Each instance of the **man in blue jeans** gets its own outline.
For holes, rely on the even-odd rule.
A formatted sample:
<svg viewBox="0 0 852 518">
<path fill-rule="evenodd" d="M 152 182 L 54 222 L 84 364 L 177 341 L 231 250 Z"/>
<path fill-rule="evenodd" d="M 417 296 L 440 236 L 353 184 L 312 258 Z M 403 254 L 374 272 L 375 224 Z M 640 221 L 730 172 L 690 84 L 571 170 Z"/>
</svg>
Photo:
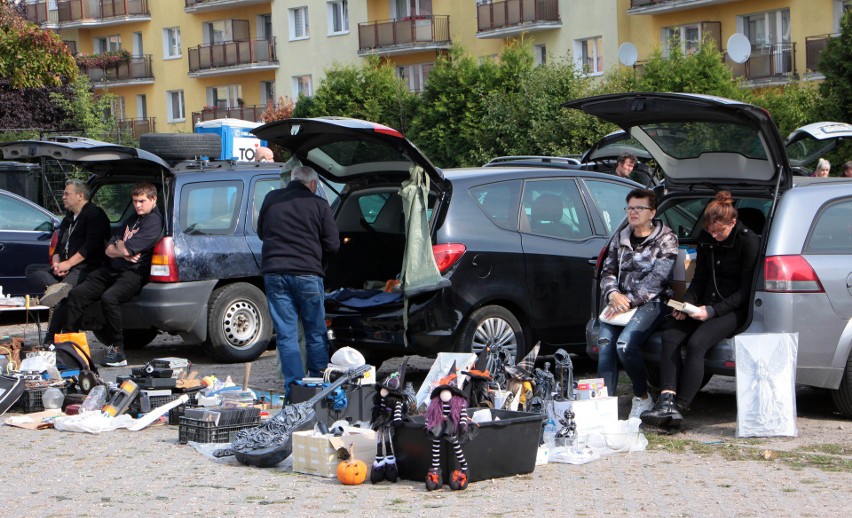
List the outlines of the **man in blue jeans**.
<svg viewBox="0 0 852 518">
<path fill-rule="evenodd" d="M 301 320 L 305 338 L 308 375 L 319 376 L 321 370 L 326 368 L 329 360 L 325 321 L 323 276 L 328 257 L 337 252 L 339 245 L 339 234 L 328 202 L 317 195 L 318 175 L 311 167 L 299 166 L 292 170 L 290 183 L 284 188 L 270 192 L 264 200 L 259 213 L 257 231 L 262 241 L 262 269 L 269 308 L 277 336 L 276 343 L 285 384 L 285 394 L 289 398 L 291 383 L 306 376 L 299 347 L 298 325 Z"/>
</svg>

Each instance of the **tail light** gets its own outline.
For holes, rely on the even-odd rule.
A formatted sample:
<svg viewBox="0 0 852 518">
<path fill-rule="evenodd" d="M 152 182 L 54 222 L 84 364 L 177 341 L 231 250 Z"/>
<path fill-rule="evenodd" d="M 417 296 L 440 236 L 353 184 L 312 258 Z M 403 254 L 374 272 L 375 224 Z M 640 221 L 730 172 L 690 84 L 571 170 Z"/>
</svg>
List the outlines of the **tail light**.
<svg viewBox="0 0 852 518">
<path fill-rule="evenodd" d="M 56 252 L 58 244 L 59 236 L 59 231 L 55 230 L 52 234 L 51 240 L 50 242 L 49 249 L 48 264 L 52 264 L 52 258 Z"/>
<path fill-rule="evenodd" d="M 769 292 L 792 293 L 824 293 L 823 287 L 816 273 L 804 257 L 799 255 L 787 255 L 785 256 L 772 256 L 766 257 L 764 266 L 765 280 L 764 289 Z"/>
<path fill-rule="evenodd" d="M 456 244 L 450 243 L 448 244 L 443 244 L 433 245 L 432 249 L 436 264 L 440 273 L 443 273 L 457 262 L 460 257 L 464 254 L 466 247 L 462 244 Z"/>
<path fill-rule="evenodd" d="M 155 245 L 152 257 L 152 261 L 150 277 L 150 281 L 155 282 L 178 282 L 179 278 L 176 261 L 173 238 L 171 237 L 164 237 Z"/>
</svg>

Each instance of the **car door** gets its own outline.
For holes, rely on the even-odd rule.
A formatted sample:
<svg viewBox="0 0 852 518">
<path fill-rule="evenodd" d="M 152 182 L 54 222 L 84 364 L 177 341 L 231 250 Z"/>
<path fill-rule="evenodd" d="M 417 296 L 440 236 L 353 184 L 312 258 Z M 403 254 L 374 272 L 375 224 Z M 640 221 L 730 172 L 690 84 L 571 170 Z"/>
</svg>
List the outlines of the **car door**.
<svg viewBox="0 0 852 518">
<path fill-rule="evenodd" d="M 49 264 L 49 249 L 51 238 L 57 219 L 46 211 L 13 194 L 2 191 L 0 195 L 0 285 L 3 289 L 3 294 L 19 295 L 40 293 L 40 291 L 26 281 L 26 268 L 32 264 Z"/>
<path fill-rule="evenodd" d="M 531 309 L 530 320 L 539 337 L 548 344 L 581 344 L 585 341 L 584 329 L 589 316 L 589 294 L 592 288 L 594 265 L 588 262 L 596 257 L 607 239 L 593 230 L 590 214 L 574 177 L 528 180 L 524 184 L 520 222 L 526 277 Z"/>
</svg>

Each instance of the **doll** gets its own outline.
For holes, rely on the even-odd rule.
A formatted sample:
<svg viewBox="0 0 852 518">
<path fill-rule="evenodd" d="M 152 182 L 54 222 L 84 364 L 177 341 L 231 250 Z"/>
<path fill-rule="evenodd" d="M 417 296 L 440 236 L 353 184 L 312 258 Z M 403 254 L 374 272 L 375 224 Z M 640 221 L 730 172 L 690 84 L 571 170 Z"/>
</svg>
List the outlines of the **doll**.
<svg viewBox="0 0 852 518">
<path fill-rule="evenodd" d="M 426 413 L 426 431 L 432 435 L 432 465 L 426 476 L 426 487 L 430 492 L 439 489 L 443 486 L 443 477 L 440 466 L 442 439 L 451 445 L 460 467 L 452 472 L 449 483 L 451 490 L 465 490 L 468 485 L 468 466 L 461 445 L 470 435 L 471 428 L 474 424 L 467 415 L 468 395 L 459 388 L 463 384 L 457 373 L 455 362 L 448 375 L 440 380 L 438 385 L 432 391 Z"/>
<path fill-rule="evenodd" d="M 403 391 L 405 373 L 407 362 L 407 358 L 397 371 L 392 373 L 381 383 L 377 384 L 373 402 L 371 428 L 376 431 L 377 450 L 375 460 L 372 467 L 370 479 L 373 484 L 386 480 L 396 483 L 398 479 L 398 470 L 392 444 L 394 429 L 402 424 L 404 418 L 408 412 L 407 398 Z"/>
<path fill-rule="evenodd" d="M 473 368 L 462 372 L 469 377 L 468 383 L 469 387 L 467 391 L 470 395 L 468 402 L 470 407 L 482 407 L 493 408 L 494 404 L 489 389 L 494 381 L 493 376 L 489 373 L 488 364 L 492 351 L 490 346 L 486 346 L 480 353 Z"/>
<path fill-rule="evenodd" d="M 520 395 L 519 405 L 519 409 L 528 410 L 528 405 L 533 397 L 534 385 L 534 366 L 540 347 L 539 341 L 524 359 L 514 365 L 507 365 L 504 367 L 509 379 L 507 385 L 508 389 L 511 393 Z"/>
</svg>

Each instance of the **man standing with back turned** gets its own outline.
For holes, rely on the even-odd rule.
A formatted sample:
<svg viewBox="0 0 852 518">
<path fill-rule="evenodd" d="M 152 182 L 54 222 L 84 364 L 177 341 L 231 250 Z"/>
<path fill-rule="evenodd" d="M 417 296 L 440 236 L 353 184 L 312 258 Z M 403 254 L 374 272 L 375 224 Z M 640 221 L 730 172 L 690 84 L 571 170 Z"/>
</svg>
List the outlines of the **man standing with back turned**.
<svg viewBox="0 0 852 518">
<path fill-rule="evenodd" d="M 285 384 L 286 395 L 289 399 L 291 383 L 305 376 L 299 344 L 298 324 L 301 320 L 305 337 L 308 375 L 319 376 L 321 370 L 326 368 L 329 360 L 325 321 L 323 276 L 328 257 L 339 250 L 339 237 L 337 228 L 327 201 L 317 195 L 318 175 L 311 167 L 299 166 L 292 169 L 290 182 L 286 188 L 273 191 L 266 196 L 259 213 L 257 232 L 262 241 L 262 269 L 268 303 L 277 337 L 276 344 Z"/>
</svg>

